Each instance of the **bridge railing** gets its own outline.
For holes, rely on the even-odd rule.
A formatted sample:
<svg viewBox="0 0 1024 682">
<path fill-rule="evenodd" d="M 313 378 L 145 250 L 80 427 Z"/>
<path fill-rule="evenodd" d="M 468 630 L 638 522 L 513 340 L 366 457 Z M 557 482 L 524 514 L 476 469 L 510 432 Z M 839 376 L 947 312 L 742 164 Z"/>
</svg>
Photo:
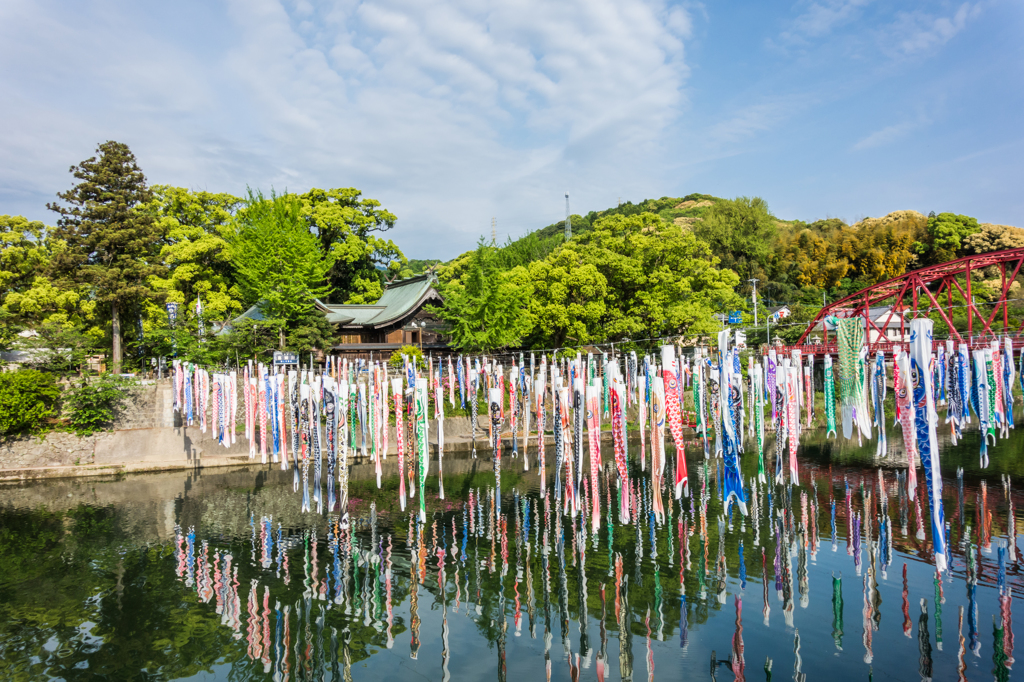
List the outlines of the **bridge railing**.
<svg viewBox="0 0 1024 682">
<path fill-rule="evenodd" d="M 1004 334 L 975 335 L 964 339 L 970 350 L 990 347 L 993 341 L 998 341 L 1001 348 L 1004 339 L 1010 338 L 1014 349 L 1024 349 L 1024 334 L 1014 333 Z M 799 350 L 802 355 L 824 356 L 825 354 L 838 355 L 838 345 L 834 342 L 828 343 L 781 345 L 772 346 L 777 352 L 789 356 L 793 350 Z M 909 342 L 893 341 L 878 341 L 873 343 L 868 343 L 869 355 L 873 356 L 876 352 L 881 351 L 890 356 L 899 350 L 909 350 Z M 945 346 L 946 339 L 934 339 L 933 344 L 933 351 Z M 766 353 L 769 346 L 761 346 L 762 353 Z M 958 343 L 954 343 L 954 348 L 958 347 Z"/>
</svg>

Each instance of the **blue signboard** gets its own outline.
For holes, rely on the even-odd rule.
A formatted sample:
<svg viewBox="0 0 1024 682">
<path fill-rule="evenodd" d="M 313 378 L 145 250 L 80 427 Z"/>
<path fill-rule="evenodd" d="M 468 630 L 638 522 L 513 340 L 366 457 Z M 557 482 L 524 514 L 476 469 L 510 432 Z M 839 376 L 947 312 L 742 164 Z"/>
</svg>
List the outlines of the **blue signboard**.
<svg viewBox="0 0 1024 682">
<path fill-rule="evenodd" d="M 739 324 L 742 322 L 742 318 L 741 311 L 733 311 L 729 313 L 728 322 L 730 324 Z"/>
<path fill-rule="evenodd" d="M 278 351 L 274 351 L 273 356 L 273 361 L 275 365 L 298 365 L 299 360 L 297 354 L 292 352 Z"/>
</svg>

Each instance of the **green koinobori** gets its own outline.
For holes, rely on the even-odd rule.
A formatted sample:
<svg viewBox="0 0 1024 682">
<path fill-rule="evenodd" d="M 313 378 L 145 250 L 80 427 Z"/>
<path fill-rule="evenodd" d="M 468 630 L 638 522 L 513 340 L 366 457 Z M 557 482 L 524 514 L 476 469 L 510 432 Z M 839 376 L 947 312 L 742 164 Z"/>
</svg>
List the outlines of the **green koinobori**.
<svg viewBox="0 0 1024 682">
<path fill-rule="evenodd" d="M 824 361 L 824 397 L 826 416 L 826 438 L 830 435 L 834 436 L 837 435 L 836 428 L 835 400 L 835 391 L 832 358 L 830 354 L 826 354 Z"/>
</svg>

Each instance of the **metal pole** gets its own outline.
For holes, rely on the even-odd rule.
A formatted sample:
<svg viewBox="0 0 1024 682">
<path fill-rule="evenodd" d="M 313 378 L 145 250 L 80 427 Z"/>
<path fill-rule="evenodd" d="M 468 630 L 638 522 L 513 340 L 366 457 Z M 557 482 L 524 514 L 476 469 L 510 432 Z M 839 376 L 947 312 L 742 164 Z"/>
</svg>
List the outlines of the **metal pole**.
<svg viewBox="0 0 1024 682">
<path fill-rule="evenodd" d="M 757 305 L 756 290 L 756 284 L 759 280 L 756 278 L 752 278 L 747 281 L 752 282 L 753 287 L 752 296 L 752 300 L 754 307 L 755 325 L 755 329 L 758 325 Z"/>
</svg>

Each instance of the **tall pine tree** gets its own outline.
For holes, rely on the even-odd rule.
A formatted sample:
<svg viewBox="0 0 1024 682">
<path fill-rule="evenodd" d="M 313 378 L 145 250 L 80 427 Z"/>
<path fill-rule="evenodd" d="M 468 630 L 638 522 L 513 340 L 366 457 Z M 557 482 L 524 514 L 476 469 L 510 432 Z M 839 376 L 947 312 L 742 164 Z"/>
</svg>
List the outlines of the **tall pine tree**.
<svg viewBox="0 0 1024 682">
<path fill-rule="evenodd" d="M 50 203 L 47 207 L 61 215 L 52 237 L 65 242 L 66 248 L 58 250 L 52 261 L 53 276 L 62 280 L 90 286 L 97 302 L 109 306 L 112 342 L 112 362 L 114 373 L 120 372 L 123 356 L 122 315 L 136 308 L 141 299 L 152 294 L 148 278 L 162 273 L 164 269 L 158 258 L 162 237 L 161 228 L 151 215 L 138 209 L 153 198 L 146 180 L 127 144 L 108 140 L 97 147 L 98 157 L 92 157 L 69 169 L 80 182 L 70 190 L 57 195 L 65 204 Z"/>
</svg>

